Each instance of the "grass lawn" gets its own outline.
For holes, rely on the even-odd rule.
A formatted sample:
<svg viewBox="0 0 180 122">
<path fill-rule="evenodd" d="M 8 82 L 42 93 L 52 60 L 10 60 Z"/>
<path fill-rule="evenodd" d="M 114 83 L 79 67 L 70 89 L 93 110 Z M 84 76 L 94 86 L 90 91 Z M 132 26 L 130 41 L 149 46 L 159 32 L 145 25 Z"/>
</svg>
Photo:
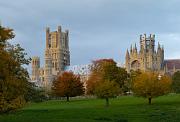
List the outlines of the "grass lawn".
<svg viewBox="0 0 180 122">
<path fill-rule="evenodd" d="M 152 105 L 147 105 L 148 101 L 146 99 L 129 96 L 125 96 L 110 100 L 110 105 L 108 108 L 104 107 L 105 103 L 105 100 L 95 99 L 73 100 L 69 102 L 63 101 L 50 101 L 39 103 L 35 103 L 31 104 L 20 110 L 14 113 L 0 115 L 0 122 L 180 122 L 180 95 L 166 95 L 168 96 L 163 96 L 152 100 Z"/>
</svg>

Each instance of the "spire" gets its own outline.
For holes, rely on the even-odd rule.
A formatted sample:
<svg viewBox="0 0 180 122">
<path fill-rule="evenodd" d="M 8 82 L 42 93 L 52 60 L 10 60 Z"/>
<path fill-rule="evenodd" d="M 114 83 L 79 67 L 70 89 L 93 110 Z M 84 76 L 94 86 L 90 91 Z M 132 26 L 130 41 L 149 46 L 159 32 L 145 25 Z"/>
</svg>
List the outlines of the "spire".
<svg viewBox="0 0 180 122">
<path fill-rule="evenodd" d="M 135 42 L 135 47 L 134 48 L 136 54 L 137 52 L 137 47 Z"/>
<path fill-rule="evenodd" d="M 132 45 L 131 43 L 130 51 L 132 54 Z"/>
<path fill-rule="evenodd" d="M 129 59 L 130 58 L 128 48 L 126 54 L 126 59 Z"/>
<path fill-rule="evenodd" d="M 135 44 L 135 50 L 137 50 L 136 43 Z"/>
</svg>

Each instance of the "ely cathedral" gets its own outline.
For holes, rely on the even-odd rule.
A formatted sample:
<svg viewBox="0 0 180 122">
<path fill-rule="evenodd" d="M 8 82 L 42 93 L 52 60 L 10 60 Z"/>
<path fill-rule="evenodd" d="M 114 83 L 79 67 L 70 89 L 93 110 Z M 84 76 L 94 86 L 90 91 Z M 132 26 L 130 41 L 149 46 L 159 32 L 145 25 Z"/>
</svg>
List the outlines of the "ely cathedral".
<svg viewBox="0 0 180 122">
<path fill-rule="evenodd" d="M 42 67 L 40 67 L 40 58 L 38 57 L 32 57 L 32 73 L 31 80 L 36 82 L 37 85 L 45 88 L 50 89 L 52 82 L 56 76 L 58 76 L 61 72 L 65 70 L 65 67 L 70 65 L 70 60 L 69 41 L 69 31 L 67 30 L 64 31 L 66 32 L 62 32 L 61 27 L 59 25 L 57 31 L 50 32 L 50 28 L 46 28 L 46 46 L 44 54 L 44 59 L 45 65 Z"/>
<path fill-rule="evenodd" d="M 130 51 L 127 50 L 125 60 L 125 65 L 127 72 L 130 72 L 132 70 L 153 71 L 155 71 L 160 73 L 161 74 L 168 74 L 172 75 L 175 72 L 179 70 L 180 70 L 180 61 L 179 59 L 175 59 L 165 60 L 164 57 L 164 48 L 158 42 L 158 46 L 156 50 L 155 43 L 155 35 L 150 34 L 148 37 L 145 33 L 144 35 L 140 35 L 140 49 L 138 52 L 136 45 L 136 43 L 134 47 L 131 46 Z"/>
</svg>

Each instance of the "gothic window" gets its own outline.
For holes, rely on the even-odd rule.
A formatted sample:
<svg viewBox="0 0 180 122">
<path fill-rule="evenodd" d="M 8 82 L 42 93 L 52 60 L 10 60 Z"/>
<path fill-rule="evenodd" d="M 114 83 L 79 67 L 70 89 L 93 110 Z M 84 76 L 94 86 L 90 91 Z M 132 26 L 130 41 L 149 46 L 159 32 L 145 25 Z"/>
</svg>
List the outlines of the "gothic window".
<svg viewBox="0 0 180 122">
<path fill-rule="evenodd" d="M 131 63 L 131 67 L 133 70 L 137 70 L 140 69 L 140 64 L 138 60 L 136 60 Z"/>
</svg>

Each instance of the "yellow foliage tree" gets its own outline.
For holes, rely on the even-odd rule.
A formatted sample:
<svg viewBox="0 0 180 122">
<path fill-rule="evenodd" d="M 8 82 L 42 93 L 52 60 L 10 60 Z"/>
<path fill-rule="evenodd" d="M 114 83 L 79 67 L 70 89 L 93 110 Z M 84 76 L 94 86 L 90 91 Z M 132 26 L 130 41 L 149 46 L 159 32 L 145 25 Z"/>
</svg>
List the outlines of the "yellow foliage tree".
<svg viewBox="0 0 180 122">
<path fill-rule="evenodd" d="M 170 77 L 166 76 L 166 75 L 159 77 L 159 74 L 157 73 L 148 72 L 140 74 L 135 78 L 135 80 L 133 82 L 133 92 L 136 96 L 140 96 L 145 98 L 149 98 L 148 99 L 150 105 L 151 103 L 152 98 L 167 94 L 168 93 L 169 93 L 171 89 L 171 85 L 172 81 L 171 81 Z"/>
</svg>

